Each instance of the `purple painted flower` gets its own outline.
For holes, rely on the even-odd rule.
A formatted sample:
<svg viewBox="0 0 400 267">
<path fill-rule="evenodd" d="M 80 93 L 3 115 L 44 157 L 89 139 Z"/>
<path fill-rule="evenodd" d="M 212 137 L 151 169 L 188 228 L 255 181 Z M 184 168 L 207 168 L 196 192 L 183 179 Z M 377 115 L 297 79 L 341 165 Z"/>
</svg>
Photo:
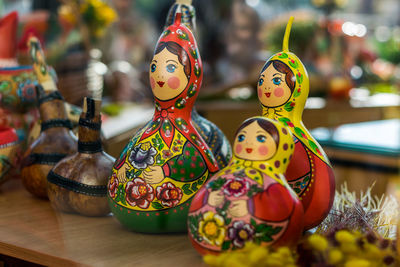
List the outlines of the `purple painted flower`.
<svg viewBox="0 0 400 267">
<path fill-rule="evenodd" d="M 147 166 L 155 164 L 154 163 L 154 157 L 157 153 L 156 149 L 155 148 L 151 146 L 149 142 L 145 143 L 143 143 L 138 145 L 133 148 L 129 157 L 129 161 L 135 169 L 143 169 L 147 168 Z"/>
<path fill-rule="evenodd" d="M 229 196 L 239 197 L 245 194 L 250 189 L 250 185 L 249 182 L 242 178 L 236 177 L 233 179 L 229 179 L 223 186 L 223 193 Z"/>
<path fill-rule="evenodd" d="M 235 221 L 232 226 L 228 229 L 228 238 L 232 240 L 235 247 L 242 248 L 247 241 L 251 241 L 255 232 L 253 228 L 250 224 L 247 224 L 243 221 Z"/>
</svg>

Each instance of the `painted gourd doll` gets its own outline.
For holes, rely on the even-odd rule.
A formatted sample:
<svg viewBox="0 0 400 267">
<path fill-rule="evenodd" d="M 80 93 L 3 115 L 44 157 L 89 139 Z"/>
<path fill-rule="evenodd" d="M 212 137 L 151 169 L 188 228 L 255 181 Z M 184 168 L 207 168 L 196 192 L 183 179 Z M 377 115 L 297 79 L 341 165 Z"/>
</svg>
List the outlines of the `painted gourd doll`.
<svg viewBox="0 0 400 267">
<path fill-rule="evenodd" d="M 234 156 L 228 166 L 214 175 L 196 195 L 191 204 L 188 218 L 189 236 L 194 247 L 202 254 L 214 254 L 228 250 L 242 248 L 247 241 L 269 246 L 294 245 L 300 237 L 303 230 L 303 207 L 297 196 L 286 182 L 284 174 L 291 158 L 294 148 L 294 142 L 289 130 L 279 122 L 261 117 L 254 117 L 245 121 L 237 131 L 233 147 Z"/>
<path fill-rule="evenodd" d="M 286 177 L 290 185 L 299 197 L 303 204 L 305 212 L 304 226 L 306 230 L 316 226 L 326 217 L 332 206 L 335 192 L 335 183 L 333 171 L 329 161 L 326 155 L 321 147 L 308 131 L 302 121 L 302 114 L 309 91 L 309 80 L 307 72 L 299 58 L 288 50 L 288 41 L 293 18 L 291 18 L 286 29 L 283 44 L 283 51 L 274 55 L 267 61 L 262 70 L 258 82 L 258 96 L 263 108 L 263 116 L 277 120 L 289 127 L 295 139 L 295 149 L 293 157 L 286 173 Z"/>
<path fill-rule="evenodd" d="M 194 106 L 192 113 L 192 118 L 193 124 L 196 129 L 210 148 L 217 162 L 220 169 L 225 167 L 228 163 L 232 156 L 232 152 L 231 147 L 228 140 L 222 131 L 213 123 L 200 115 Z M 191 3 L 191 0 L 177 0 L 171 7 L 168 14 L 166 21 L 166 27 L 174 23 L 175 13 L 182 13 L 181 23 L 188 27 L 195 35 L 196 27 L 196 19 L 195 10 Z"/>
<path fill-rule="evenodd" d="M 150 76 L 151 86 L 155 99 L 155 112 L 152 120 L 135 135 L 128 144 L 114 165 L 109 184 L 108 192 L 111 209 L 118 220 L 127 227 L 135 231 L 152 233 L 187 232 L 186 222 L 189 205 L 193 196 L 206 181 L 210 175 L 218 170 L 217 164 L 207 145 L 192 125 L 191 116 L 191 111 L 202 81 L 202 65 L 196 42 L 190 30 L 181 24 L 180 13 L 176 16 L 174 24 L 165 29 L 158 41 L 153 58 L 150 64 Z"/>
</svg>

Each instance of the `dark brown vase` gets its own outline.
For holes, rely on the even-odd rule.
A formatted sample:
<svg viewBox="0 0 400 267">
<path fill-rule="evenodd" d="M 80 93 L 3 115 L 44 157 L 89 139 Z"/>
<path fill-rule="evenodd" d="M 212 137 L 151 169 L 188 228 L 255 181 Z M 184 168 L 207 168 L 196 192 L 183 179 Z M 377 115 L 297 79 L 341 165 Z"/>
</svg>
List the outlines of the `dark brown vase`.
<svg viewBox="0 0 400 267">
<path fill-rule="evenodd" d="M 79 131 L 78 152 L 64 159 L 57 164 L 49 174 L 47 180 L 49 198 L 55 209 L 65 212 L 74 212 L 88 216 L 104 216 L 110 213 L 110 209 L 106 198 L 107 190 L 107 179 L 111 172 L 115 159 L 104 152 L 103 151 L 100 139 L 101 120 L 100 111 L 101 101 L 88 98 L 84 98 L 83 110 L 79 122 Z"/>
<path fill-rule="evenodd" d="M 67 118 L 67 114 L 64 105 L 64 100 L 60 93 L 55 90 L 49 91 L 45 91 L 41 85 L 37 85 L 36 90 L 38 98 L 41 121 L 41 132 L 37 140 L 33 142 L 25 153 L 22 165 L 21 175 L 24 186 L 29 192 L 38 197 L 47 198 L 46 181 L 47 175 L 54 165 L 63 158 L 76 152 L 77 142 L 76 138 L 71 131 L 71 123 Z"/>
</svg>

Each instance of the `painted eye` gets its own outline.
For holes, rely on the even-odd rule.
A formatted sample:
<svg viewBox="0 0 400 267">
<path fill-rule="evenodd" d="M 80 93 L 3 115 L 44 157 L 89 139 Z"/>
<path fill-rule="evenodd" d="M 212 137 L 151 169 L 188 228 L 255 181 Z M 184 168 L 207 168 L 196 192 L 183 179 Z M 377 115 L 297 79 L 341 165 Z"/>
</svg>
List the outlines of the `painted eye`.
<svg viewBox="0 0 400 267">
<path fill-rule="evenodd" d="M 266 137 L 263 135 L 258 135 L 256 138 L 258 142 L 263 143 L 266 141 Z"/>
<path fill-rule="evenodd" d="M 166 70 L 171 73 L 173 73 L 175 71 L 176 67 L 176 66 L 172 64 L 168 64 L 166 67 Z"/>
<path fill-rule="evenodd" d="M 245 139 L 245 135 L 241 134 L 238 136 L 238 141 L 241 142 L 243 142 Z"/>
<path fill-rule="evenodd" d="M 261 86 L 263 84 L 264 80 L 264 79 L 261 78 L 259 81 L 259 86 Z"/>
<path fill-rule="evenodd" d="M 282 81 L 281 78 L 277 77 L 276 77 L 272 79 L 273 83 L 276 85 L 280 85 Z"/>
<path fill-rule="evenodd" d="M 153 62 L 153 64 L 151 64 L 151 72 L 154 72 L 156 70 L 156 66 Z"/>
</svg>

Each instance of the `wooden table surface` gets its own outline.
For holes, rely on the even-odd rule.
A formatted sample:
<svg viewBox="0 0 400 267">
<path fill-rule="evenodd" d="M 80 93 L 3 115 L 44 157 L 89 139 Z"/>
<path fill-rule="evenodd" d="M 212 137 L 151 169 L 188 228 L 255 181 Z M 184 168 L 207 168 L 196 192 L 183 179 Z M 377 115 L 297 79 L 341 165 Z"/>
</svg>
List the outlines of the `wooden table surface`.
<svg viewBox="0 0 400 267">
<path fill-rule="evenodd" d="M 48 201 L 34 197 L 24 190 L 19 179 L 14 179 L 7 182 L 0 187 L 0 254 L 17 258 L 27 261 L 49 266 L 164 266 L 205 266 L 200 255 L 192 247 L 186 234 L 157 235 L 139 234 L 124 229 L 113 216 L 97 218 L 93 218 L 55 212 Z"/>
</svg>

